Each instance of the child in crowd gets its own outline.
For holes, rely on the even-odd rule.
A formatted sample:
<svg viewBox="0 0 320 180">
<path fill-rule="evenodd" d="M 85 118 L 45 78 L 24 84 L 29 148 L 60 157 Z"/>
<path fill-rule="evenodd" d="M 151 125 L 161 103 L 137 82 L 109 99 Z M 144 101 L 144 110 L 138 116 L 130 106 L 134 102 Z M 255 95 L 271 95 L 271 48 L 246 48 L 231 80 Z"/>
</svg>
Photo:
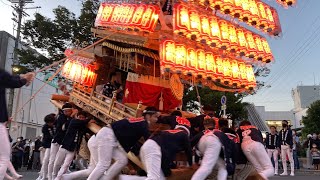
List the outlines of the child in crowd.
<svg viewBox="0 0 320 180">
<path fill-rule="evenodd" d="M 312 164 L 313 164 L 315 169 L 318 170 L 319 170 L 320 158 L 320 151 L 318 149 L 316 144 L 313 144 L 312 147 L 311 152 L 312 160 Z"/>
</svg>

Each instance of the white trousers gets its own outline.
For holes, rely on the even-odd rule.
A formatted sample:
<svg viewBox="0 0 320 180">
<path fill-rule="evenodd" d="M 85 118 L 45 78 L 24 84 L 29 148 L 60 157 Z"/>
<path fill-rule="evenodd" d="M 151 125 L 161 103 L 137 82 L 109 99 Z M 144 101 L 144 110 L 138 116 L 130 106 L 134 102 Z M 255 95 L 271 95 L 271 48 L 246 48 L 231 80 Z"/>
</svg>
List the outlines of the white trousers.
<svg viewBox="0 0 320 180">
<path fill-rule="evenodd" d="M 278 174 L 278 157 L 279 153 L 277 149 L 267 149 L 267 152 L 270 159 L 271 159 L 273 155 L 273 159 L 275 164 L 275 174 Z"/>
<path fill-rule="evenodd" d="M 200 167 L 195 173 L 192 177 L 192 180 L 205 180 L 210 174 L 215 166 L 217 166 L 218 170 L 218 174 L 217 179 L 220 180 L 226 180 L 228 175 L 225 165 L 225 161 L 220 158 L 219 157 L 222 145 L 219 139 L 219 138 L 214 135 L 204 135 L 200 140 L 198 145 L 199 149 L 199 150 L 203 155 L 203 159 L 202 159 Z"/>
<path fill-rule="evenodd" d="M 63 177 L 61 176 L 66 173 L 71 163 L 74 158 L 75 152 L 69 151 L 61 147 L 60 147 L 56 156 L 56 158 L 54 164 L 53 173 L 53 177 L 55 177 L 55 180 L 59 180 Z"/>
<path fill-rule="evenodd" d="M 249 139 L 242 142 L 241 147 L 244 153 L 247 158 L 252 164 L 256 169 L 259 174 L 265 179 L 274 175 L 274 168 L 272 164 L 271 160 L 268 155 L 262 143 L 254 141 L 250 139 Z"/>
<path fill-rule="evenodd" d="M 47 178 L 48 174 L 48 169 L 50 154 L 50 148 L 46 148 L 45 151 L 44 155 L 43 160 L 41 163 L 42 167 L 41 165 L 40 177 L 43 179 Z"/>
<path fill-rule="evenodd" d="M 98 147 L 96 143 L 96 136 L 92 136 L 89 140 L 87 144 L 90 152 L 90 163 L 88 169 L 83 170 L 70 173 L 71 174 L 64 174 L 62 177 L 63 180 L 70 180 L 75 179 L 88 178 L 89 176 L 92 172 L 96 166 L 96 164 L 98 161 L 97 147 Z"/>
<path fill-rule="evenodd" d="M 0 140 L 1 144 L 0 151 L 0 180 L 3 180 L 7 170 L 9 162 L 10 162 L 10 144 L 8 134 L 8 132 L 4 123 L 0 123 Z"/>
<path fill-rule="evenodd" d="M 54 164 L 56 157 L 58 151 L 60 146 L 58 143 L 51 143 L 50 154 L 48 169 L 48 180 L 52 180 L 56 177 L 53 177 L 53 170 Z"/>
<path fill-rule="evenodd" d="M 306 151 L 307 165 L 307 167 L 308 169 L 312 168 L 312 157 L 310 152 L 310 148 L 308 147 Z"/>
<path fill-rule="evenodd" d="M 127 165 L 128 161 L 126 154 L 126 153 L 119 144 L 116 138 L 112 129 L 108 127 L 104 127 L 97 133 L 96 138 L 97 143 L 98 147 L 98 161 L 96 166 L 93 171 L 88 178 L 88 180 L 96 180 L 100 178 L 103 180 L 112 180 L 115 176 L 119 174 L 123 168 Z M 116 160 L 115 161 L 111 166 L 111 163 L 112 159 Z M 104 171 L 106 173 L 103 175 Z"/>
<path fill-rule="evenodd" d="M 287 159 L 286 157 L 288 156 L 290 164 L 291 170 L 292 175 L 294 172 L 294 163 L 292 149 L 291 150 L 290 146 L 286 145 L 281 145 L 281 156 L 283 167 L 284 173 L 287 173 Z"/>
</svg>

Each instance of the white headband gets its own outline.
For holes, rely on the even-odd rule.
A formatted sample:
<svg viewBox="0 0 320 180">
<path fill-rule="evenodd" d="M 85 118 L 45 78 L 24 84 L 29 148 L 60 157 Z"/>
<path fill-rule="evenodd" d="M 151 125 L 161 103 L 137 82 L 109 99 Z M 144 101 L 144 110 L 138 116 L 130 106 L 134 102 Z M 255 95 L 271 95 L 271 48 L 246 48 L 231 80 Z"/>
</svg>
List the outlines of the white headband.
<svg viewBox="0 0 320 180">
<path fill-rule="evenodd" d="M 190 136 L 190 132 L 188 128 L 182 125 L 177 125 L 176 124 L 175 129 L 181 128 L 187 131 L 188 135 L 189 136 Z"/>
</svg>

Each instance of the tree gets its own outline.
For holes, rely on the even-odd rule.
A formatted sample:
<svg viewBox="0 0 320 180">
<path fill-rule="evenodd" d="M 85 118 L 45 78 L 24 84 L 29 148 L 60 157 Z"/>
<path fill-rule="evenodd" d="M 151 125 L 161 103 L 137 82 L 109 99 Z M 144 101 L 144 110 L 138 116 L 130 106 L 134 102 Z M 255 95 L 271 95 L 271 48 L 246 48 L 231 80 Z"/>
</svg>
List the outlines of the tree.
<svg viewBox="0 0 320 180">
<path fill-rule="evenodd" d="M 216 116 L 218 115 L 221 108 L 221 104 L 220 99 L 224 94 L 227 98 L 227 114 L 231 114 L 232 115 L 231 119 L 237 119 L 239 120 L 247 118 L 247 113 L 244 107 L 245 105 L 242 101 L 242 95 L 227 92 L 227 93 L 215 91 L 207 87 L 204 87 L 200 88 L 199 86 L 198 91 L 199 89 L 199 94 L 201 98 L 201 105 L 203 106 L 204 110 L 208 110 L 215 111 Z M 185 90 L 185 94 L 183 98 L 183 110 L 195 110 L 199 109 L 199 104 L 195 87 L 192 87 Z"/>
<path fill-rule="evenodd" d="M 65 57 L 64 52 L 68 47 L 75 46 L 81 46 L 80 43 L 85 44 L 93 43 L 94 39 L 91 33 L 91 29 L 94 23 L 96 14 L 98 10 L 99 2 L 98 0 L 94 0 L 88 1 L 84 0 L 82 3 L 82 9 L 79 17 L 76 17 L 74 13 L 62 6 L 59 6 L 53 10 L 54 15 L 54 19 L 48 18 L 38 13 L 34 14 L 35 20 L 29 20 L 23 25 L 22 30 L 23 38 L 28 45 L 43 52 L 46 56 L 39 56 L 32 52 L 34 50 L 26 49 L 18 50 L 18 53 L 21 64 L 31 69 L 41 68 Z"/>
<path fill-rule="evenodd" d="M 312 103 L 307 111 L 307 116 L 304 116 L 302 119 L 303 125 L 304 123 L 304 128 L 302 128 L 302 132 L 305 137 L 307 134 L 318 133 L 320 132 L 320 100 L 319 100 Z"/>
</svg>

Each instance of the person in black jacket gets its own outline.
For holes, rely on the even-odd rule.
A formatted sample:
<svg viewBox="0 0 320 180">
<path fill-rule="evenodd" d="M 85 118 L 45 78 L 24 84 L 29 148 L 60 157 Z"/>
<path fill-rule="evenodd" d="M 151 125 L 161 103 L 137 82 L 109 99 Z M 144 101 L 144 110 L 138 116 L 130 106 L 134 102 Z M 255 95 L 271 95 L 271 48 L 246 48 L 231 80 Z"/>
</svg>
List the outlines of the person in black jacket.
<svg viewBox="0 0 320 180">
<path fill-rule="evenodd" d="M 141 148 L 140 153 L 140 158 L 144 166 L 147 173 L 147 179 L 166 179 L 163 177 L 167 177 L 171 175 L 170 163 L 174 160 L 177 153 L 183 151 L 186 153 L 188 161 L 189 166 L 192 167 L 192 152 L 189 139 L 190 132 L 186 127 L 178 125 L 175 130 L 168 130 L 162 131 L 156 134 L 146 141 Z"/>
<path fill-rule="evenodd" d="M 48 171 L 48 167 L 50 155 L 50 152 L 51 142 L 55 133 L 56 129 L 54 125 L 55 119 L 55 115 L 53 114 L 48 114 L 50 115 L 46 115 L 44 119 L 45 124 L 43 125 L 42 130 L 43 137 L 42 146 L 45 150 L 43 161 L 41 162 L 42 166 L 41 168 L 40 175 L 38 178 L 38 179 L 43 180 L 47 178 Z"/>
<path fill-rule="evenodd" d="M 279 132 L 279 140 L 281 151 L 281 155 L 283 167 L 284 172 L 281 174 L 279 175 L 284 176 L 288 175 L 287 168 L 287 156 L 289 159 L 291 168 L 291 172 L 290 176 L 294 176 L 294 162 L 292 149 L 293 147 L 293 140 L 292 131 L 288 125 L 288 121 L 284 120 L 282 121 L 282 125 L 283 129 Z"/>
<path fill-rule="evenodd" d="M 94 122 L 94 120 L 92 120 L 88 119 L 87 113 L 85 111 L 81 111 L 77 113 L 76 118 L 72 119 L 69 125 L 66 133 L 59 149 L 54 163 L 53 174 L 54 178 L 56 176 L 55 180 L 59 180 L 61 179 L 63 174 L 65 174 L 71 163 L 74 158 L 76 151 L 79 150 L 80 145 L 82 138 L 86 131 L 86 125 L 90 122 Z"/>
<path fill-rule="evenodd" d="M 56 131 L 56 132 L 51 143 L 50 154 L 48 169 L 48 180 L 52 180 L 56 177 L 53 177 L 53 172 L 54 162 L 56 158 L 56 156 L 60 146 L 61 145 L 66 133 L 70 122 L 72 118 L 77 112 L 77 111 L 73 106 L 71 103 L 65 103 L 62 107 L 62 113 L 59 114 L 57 119 L 55 123 Z"/>
<path fill-rule="evenodd" d="M 93 171 L 88 178 L 88 180 L 96 180 L 101 178 L 104 179 L 113 179 L 121 170 L 128 162 L 127 157 L 125 153 L 130 151 L 132 147 L 134 147 L 142 136 L 146 140 L 150 137 L 149 127 L 149 123 L 154 123 L 158 120 L 159 114 L 157 109 L 153 107 L 147 107 L 143 112 L 143 117 L 139 118 L 133 118 L 125 119 L 117 121 L 106 127 L 103 127 L 96 135 L 98 147 L 98 161 L 96 166 Z M 116 161 L 111 165 L 112 159 Z M 105 175 L 102 178 L 102 174 L 106 171 Z"/>
<path fill-rule="evenodd" d="M 7 110 L 6 97 L 6 88 L 19 88 L 25 85 L 28 85 L 34 78 L 35 74 L 33 73 L 28 73 L 23 75 L 17 76 L 11 75 L 2 69 L 0 69 L 0 140 L 1 144 L 0 153 L 0 180 L 3 180 L 6 173 L 8 163 L 10 162 L 10 144 L 7 129 L 6 130 L 7 123 L 9 119 Z"/>
<path fill-rule="evenodd" d="M 279 152 L 278 150 L 280 149 L 279 142 L 279 137 L 277 133 L 276 132 L 276 127 L 274 126 L 270 126 L 270 133 L 268 133 L 265 140 L 265 144 L 266 146 L 267 152 L 270 158 L 272 158 L 273 155 L 273 159 L 275 164 L 275 175 L 278 175 L 278 158 Z"/>
<path fill-rule="evenodd" d="M 242 121 L 239 128 L 237 132 L 240 137 L 241 145 L 242 150 L 246 157 L 253 165 L 256 169 L 261 178 L 265 180 L 274 175 L 274 168 L 272 164 L 271 160 L 268 155 L 263 144 L 263 138 L 261 133 L 256 127 L 251 125 L 252 124 L 248 121 Z"/>
</svg>

